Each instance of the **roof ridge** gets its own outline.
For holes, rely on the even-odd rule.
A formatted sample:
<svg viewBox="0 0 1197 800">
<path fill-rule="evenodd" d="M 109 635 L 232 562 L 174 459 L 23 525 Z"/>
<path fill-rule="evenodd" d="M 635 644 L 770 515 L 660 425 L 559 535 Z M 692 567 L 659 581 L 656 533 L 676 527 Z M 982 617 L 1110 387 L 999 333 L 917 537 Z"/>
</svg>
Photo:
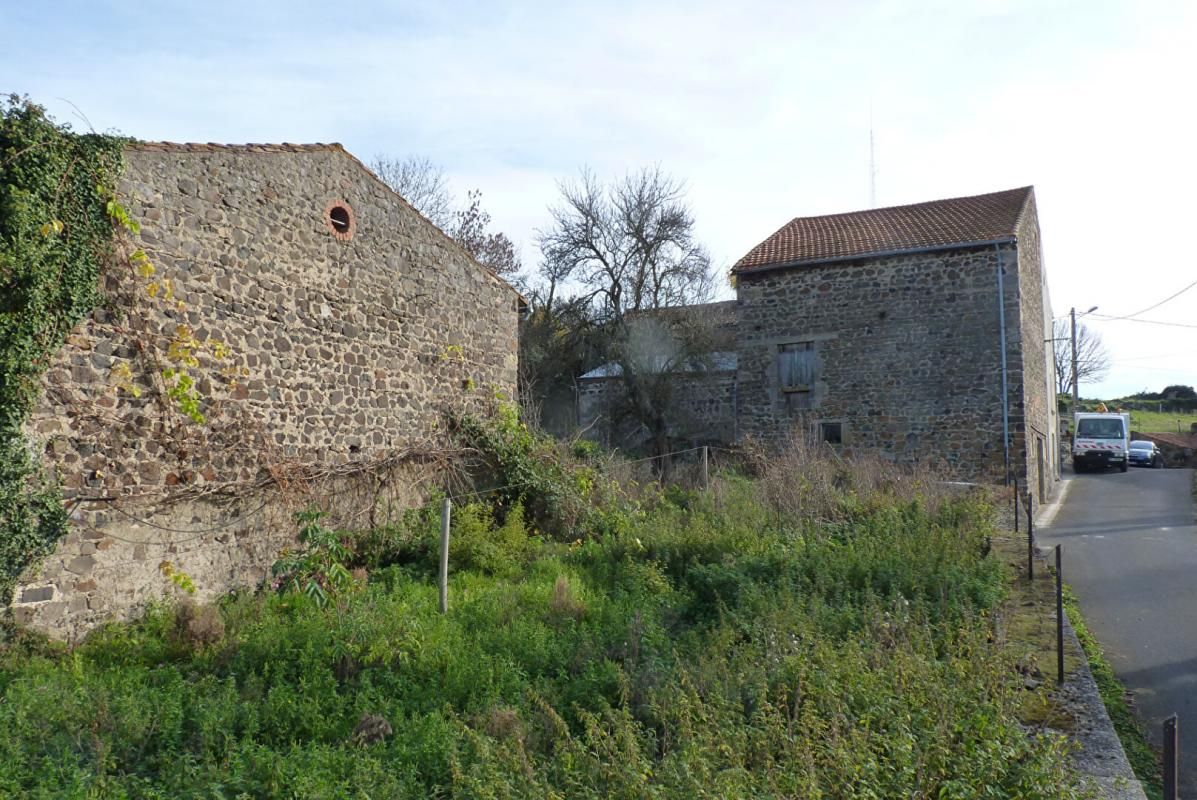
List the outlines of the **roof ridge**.
<svg viewBox="0 0 1197 800">
<path fill-rule="evenodd" d="M 734 274 L 762 269 L 856 259 L 865 257 L 968 246 L 1012 240 L 1032 205 L 1033 185 L 994 192 L 815 216 L 795 217 L 754 247 L 733 266 Z"/>
<path fill-rule="evenodd" d="M 1034 200 L 1034 186 L 1030 185 L 1025 187 L 1019 187 L 1025 191 L 1023 202 L 1016 221 L 1016 227 L 1020 227 L 1025 219 L 1026 215 Z"/>
<path fill-rule="evenodd" d="M 996 197 L 1000 195 L 1009 195 L 1019 192 L 1028 193 L 1033 192 L 1033 184 L 1006 190 L 954 197 L 945 198 L 874 208 L 820 215 L 793 217 L 791 221 L 820 219 L 861 215 L 876 214 L 892 211 L 934 206 L 942 204 Z"/>
<path fill-rule="evenodd" d="M 275 153 L 279 152 L 346 151 L 341 143 L 221 143 L 211 142 L 205 143 L 187 142 L 151 141 L 133 140 L 126 145 L 129 149 L 168 152 L 216 152 L 227 151 Z"/>
</svg>

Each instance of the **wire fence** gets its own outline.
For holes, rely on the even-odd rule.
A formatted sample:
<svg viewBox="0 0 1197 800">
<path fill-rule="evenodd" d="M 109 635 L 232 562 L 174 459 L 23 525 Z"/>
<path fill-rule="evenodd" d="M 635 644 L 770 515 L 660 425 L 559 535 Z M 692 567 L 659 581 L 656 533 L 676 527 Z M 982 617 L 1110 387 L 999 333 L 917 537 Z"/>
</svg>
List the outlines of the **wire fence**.
<svg viewBox="0 0 1197 800">
<path fill-rule="evenodd" d="M 186 534 L 188 538 L 178 539 L 148 538 L 144 539 L 134 539 L 110 532 L 106 527 L 103 531 L 104 536 L 126 544 L 175 546 L 199 540 L 210 534 L 244 527 L 265 510 L 278 498 L 269 493 L 262 501 L 249 511 L 236 514 L 226 520 L 196 528 L 186 528 L 163 524 L 125 509 L 120 503 L 122 498 L 110 496 L 88 497 L 78 497 L 73 499 L 68 509 L 69 516 L 82 504 L 102 503 L 106 509 L 116 513 L 133 523 L 166 533 Z M 447 492 L 442 496 L 454 502 L 483 497 L 536 484 L 537 479 L 524 481 L 468 491 Z M 718 450 L 735 452 L 730 449 L 705 446 L 696 446 L 661 454 L 623 461 L 623 465 L 632 466 L 698 452 Z"/>
</svg>

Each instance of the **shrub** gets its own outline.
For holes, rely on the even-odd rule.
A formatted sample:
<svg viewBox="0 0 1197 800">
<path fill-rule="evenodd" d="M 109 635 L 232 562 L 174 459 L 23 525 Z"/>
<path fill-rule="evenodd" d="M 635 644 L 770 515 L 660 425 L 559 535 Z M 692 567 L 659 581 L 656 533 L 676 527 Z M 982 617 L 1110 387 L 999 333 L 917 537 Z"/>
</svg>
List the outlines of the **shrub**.
<svg viewBox="0 0 1197 800">
<path fill-rule="evenodd" d="M 564 541 L 591 534 L 594 529 L 611 527 L 616 508 L 624 498 L 619 486 L 607 479 L 592 464 L 579 461 L 554 440 L 532 431 L 520 420 L 517 406 L 500 402 L 492 419 L 466 415 L 454 420 L 456 436 L 479 454 L 481 462 L 475 469 L 488 477 L 484 484 L 493 485 L 497 514 L 501 518 L 518 504 L 531 524 L 551 538 Z"/>
<path fill-rule="evenodd" d="M 201 606 L 184 599 L 177 607 L 175 621 L 176 636 L 184 644 L 192 648 L 200 648 L 216 644 L 223 639 L 225 631 L 224 623 L 218 608 L 206 605 Z"/>
<path fill-rule="evenodd" d="M 517 502 L 508 512 L 502 524 L 495 526 L 491 510 L 485 505 L 475 502 L 456 507 L 451 514 L 450 563 L 454 570 L 467 569 L 495 576 L 512 576 L 518 573 L 536 550 L 536 541 L 524 524 L 522 505 Z"/>
<path fill-rule="evenodd" d="M 297 552 L 285 552 L 272 568 L 276 587 L 282 592 L 298 592 L 310 597 L 318 606 L 324 606 L 331 598 L 348 593 L 358 585 L 345 565 L 351 554 L 341 540 L 341 534 L 318 524 L 324 513 L 316 510 L 308 510 L 295 515 L 300 524 L 299 539 L 305 548 Z"/>
<path fill-rule="evenodd" d="M 619 523 L 610 531 L 562 541 L 534 536 L 517 501 L 495 508 L 476 502 L 455 508 L 449 614 L 439 614 L 436 584 L 425 565 L 395 562 L 372 570 L 370 586 L 325 606 L 302 592 L 239 595 L 221 604 L 224 636 L 217 646 L 179 644 L 180 611 L 158 606 L 139 624 L 107 627 L 71 653 L 29 646 L 0 657 L 0 796 L 202 796 L 739 797 L 1013 797 L 1067 800 L 1078 796 L 1064 738 L 1028 733 L 1017 722 L 1024 687 L 1014 658 L 992 640 L 990 619 L 1007 578 L 983 550 L 988 511 L 976 497 L 901 497 L 904 476 L 894 482 L 814 472 L 853 490 L 851 507 L 827 497 L 790 514 L 756 480 L 724 475 L 708 493 L 644 494 L 636 507 L 610 506 Z M 318 582 L 338 553 L 331 533 L 320 529 L 304 537 L 310 562 L 287 573 Z M 419 516 L 425 534 L 435 534 L 435 517 Z"/>
<path fill-rule="evenodd" d="M 554 584 L 552 597 L 550 601 L 550 610 L 553 617 L 559 619 L 571 619 L 576 622 L 581 620 L 585 613 L 587 607 L 577 596 L 567 576 L 558 576 Z"/>
</svg>

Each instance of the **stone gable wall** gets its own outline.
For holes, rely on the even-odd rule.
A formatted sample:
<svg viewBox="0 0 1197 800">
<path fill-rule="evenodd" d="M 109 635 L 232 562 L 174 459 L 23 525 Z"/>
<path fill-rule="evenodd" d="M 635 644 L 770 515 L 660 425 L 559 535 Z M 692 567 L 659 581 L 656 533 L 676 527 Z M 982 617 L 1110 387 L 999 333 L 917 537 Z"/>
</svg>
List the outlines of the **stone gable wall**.
<svg viewBox="0 0 1197 800">
<path fill-rule="evenodd" d="M 498 394 L 514 397 L 517 366 L 517 295 L 339 149 L 265 153 L 225 148 L 196 152 L 131 148 L 118 194 L 142 228 L 138 243 L 158 267 L 154 280 L 169 279 L 184 310 L 145 296 L 145 281 L 126 270 L 106 277 L 106 294 L 114 303 L 80 325 L 45 376 L 43 399 L 28 428 L 61 480 L 72 509 L 75 527 L 54 555 L 24 577 L 12 607 L 18 620 L 60 636 L 77 636 L 105 618 L 131 615 L 147 601 L 175 591 L 161 573 L 163 562 L 190 575 L 204 597 L 259 581 L 294 531 L 290 512 L 315 501 L 335 509 L 338 523 L 361 526 L 417 498 L 427 473 L 413 453 L 437 448 L 444 410 L 488 404 Z M 162 401 L 159 374 L 169 338 L 181 322 L 230 346 L 230 362 L 200 370 L 206 425 L 195 425 Z M 136 399 L 114 388 L 113 368 L 125 362 L 146 392 Z M 337 236 L 326 211 L 337 204 L 352 209 L 352 237 Z M 230 385 L 221 371 L 228 365 L 246 373 Z"/>
<path fill-rule="evenodd" d="M 843 424 L 843 452 L 869 451 L 903 462 L 945 462 L 956 475 L 1001 482 L 1006 472 L 1002 441 L 1002 399 L 999 306 L 996 271 L 1000 259 L 1007 264 L 1007 327 L 1018 325 L 1017 285 L 1013 269 L 1017 256 L 1013 244 L 793 268 L 739 276 L 739 408 L 741 436 L 774 442 L 825 419 Z M 781 343 L 815 341 L 821 367 L 808 410 L 788 410 L 779 385 L 777 354 Z M 1021 387 L 1020 365 L 1010 360 L 1009 398 L 1015 398 Z"/>
<path fill-rule="evenodd" d="M 1044 502 L 1052 496 L 1058 479 L 1059 429 L 1051 339 L 1053 335 L 1050 305 L 1042 262 L 1040 235 L 1033 196 L 1017 229 L 1018 259 L 1017 300 L 1019 315 L 1013 347 L 1021 362 L 1020 379 L 1023 391 L 1013 396 L 1018 406 L 1018 419 L 1013 431 L 1019 463 L 1025 465 L 1021 472 L 1037 501 Z"/>
</svg>

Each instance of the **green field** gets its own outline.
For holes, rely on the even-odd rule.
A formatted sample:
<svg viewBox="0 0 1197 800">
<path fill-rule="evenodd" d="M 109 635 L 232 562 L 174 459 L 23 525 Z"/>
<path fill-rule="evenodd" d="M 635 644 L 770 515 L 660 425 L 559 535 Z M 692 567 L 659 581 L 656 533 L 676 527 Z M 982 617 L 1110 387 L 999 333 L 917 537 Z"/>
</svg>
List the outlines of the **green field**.
<svg viewBox="0 0 1197 800">
<path fill-rule="evenodd" d="M 1178 427 L 1180 433 L 1190 433 L 1192 423 L 1197 423 L 1197 414 L 1142 411 L 1131 411 L 1132 429 L 1137 432 L 1148 433 L 1178 433 Z"/>
</svg>

